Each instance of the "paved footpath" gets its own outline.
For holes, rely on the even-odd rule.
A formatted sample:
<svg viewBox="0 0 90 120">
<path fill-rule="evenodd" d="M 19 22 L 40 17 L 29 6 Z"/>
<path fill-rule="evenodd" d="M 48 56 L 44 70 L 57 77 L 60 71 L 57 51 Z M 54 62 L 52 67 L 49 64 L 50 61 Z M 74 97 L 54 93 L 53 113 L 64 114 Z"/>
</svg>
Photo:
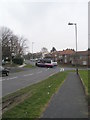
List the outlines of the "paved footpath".
<svg viewBox="0 0 90 120">
<path fill-rule="evenodd" d="M 53 97 L 50 102 L 48 106 L 42 115 L 41 118 L 88 118 L 88 105 L 87 101 L 85 97 L 84 91 L 82 87 L 82 85 L 79 78 L 76 74 L 77 73 L 70 73 L 67 78 L 66 80 L 59 90 Z"/>
</svg>

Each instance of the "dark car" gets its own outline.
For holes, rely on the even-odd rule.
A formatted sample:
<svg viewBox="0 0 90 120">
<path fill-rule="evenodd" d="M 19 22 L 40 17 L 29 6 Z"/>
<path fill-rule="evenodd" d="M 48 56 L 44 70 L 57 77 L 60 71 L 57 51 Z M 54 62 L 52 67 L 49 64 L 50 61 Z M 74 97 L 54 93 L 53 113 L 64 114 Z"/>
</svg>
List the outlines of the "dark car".
<svg viewBox="0 0 90 120">
<path fill-rule="evenodd" d="M 0 72 L 3 76 L 4 73 L 7 77 L 9 74 L 9 70 L 8 69 L 1 66 L 0 67 Z"/>
</svg>

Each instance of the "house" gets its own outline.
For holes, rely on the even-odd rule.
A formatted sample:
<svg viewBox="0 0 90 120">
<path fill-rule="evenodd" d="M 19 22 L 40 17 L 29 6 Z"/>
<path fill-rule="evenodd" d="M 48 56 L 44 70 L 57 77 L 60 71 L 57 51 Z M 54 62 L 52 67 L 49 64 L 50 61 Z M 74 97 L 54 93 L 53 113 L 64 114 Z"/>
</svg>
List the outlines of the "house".
<svg viewBox="0 0 90 120">
<path fill-rule="evenodd" d="M 88 51 L 77 51 L 77 53 L 72 54 L 73 61 L 72 59 L 73 62 L 72 65 L 76 65 L 74 64 L 86 66 L 88 65 Z"/>
<path fill-rule="evenodd" d="M 57 61 L 62 64 L 66 64 L 77 65 L 75 64 L 79 65 L 83 66 L 81 65 L 86 66 L 88 66 L 86 65 L 90 66 L 90 50 L 84 51 L 77 51 L 77 54 L 76 51 L 73 49 L 65 49 L 67 50 L 60 51 L 56 51 L 52 53 L 46 54 L 45 57 L 48 58 L 55 59 L 53 60 Z"/>
<path fill-rule="evenodd" d="M 60 63 L 67 64 L 71 64 L 73 59 L 72 54 L 76 53 L 75 52 L 74 49 L 65 49 L 67 50 L 60 51 L 60 53 L 59 57 Z"/>
<path fill-rule="evenodd" d="M 60 62 L 61 63 L 67 63 L 65 64 L 70 63 L 71 63 L 72 60 L 71 57 L 72 54 L 75 53 L 74 49 L 65 49 L 67 50 L 59 51 L 55 51 L 51 53 L 45 55 L 46 58 L 50 58 L 55 60 L 56 61 Z"/>
</svg>

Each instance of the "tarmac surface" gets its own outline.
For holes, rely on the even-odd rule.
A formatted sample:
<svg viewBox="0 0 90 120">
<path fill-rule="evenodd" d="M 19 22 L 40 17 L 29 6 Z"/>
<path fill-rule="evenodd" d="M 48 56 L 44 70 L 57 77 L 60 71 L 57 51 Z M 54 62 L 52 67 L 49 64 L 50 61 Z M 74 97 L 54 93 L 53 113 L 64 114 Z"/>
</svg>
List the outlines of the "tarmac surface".
<svg viewBox="0 0 90 120">
<path fill-rule="evenodd" d="M 52 98 L 46 109 L 43 113 L 41 117 L 42 118 L 88 118 L 88 105 L 85 94 L 84 95 L 84 91 L 81 83 L 79 78 L 76 73 L 70 73 L 65 81 L 59 90 Z"/>
</svg>

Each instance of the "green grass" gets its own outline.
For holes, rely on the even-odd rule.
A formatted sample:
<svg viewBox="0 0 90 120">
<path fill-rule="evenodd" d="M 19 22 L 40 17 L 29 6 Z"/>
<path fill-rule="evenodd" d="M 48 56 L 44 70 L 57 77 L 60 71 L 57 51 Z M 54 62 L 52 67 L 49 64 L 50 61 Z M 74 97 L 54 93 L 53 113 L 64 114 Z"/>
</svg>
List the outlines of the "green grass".
<svg viewBox="0 0 90 120">
<path fill-rule="evenodd" d="M 86 89 L 87 94 L 88 92 L 88 71 L 86 70 L 79 70 L 79 72 L 81 79 L 82 79 Z"/>
<path fill-rule="evenodd" d="M 23 67 L 26 68 L 31 68 L 36 67 L 30 64 L 27 64 Z"/>
<path fill-rule="evenodd" d="M 2 66 L 7 67 L 18 67 L 20 65 L 13 63 L 11 65 L 10 61 L 9 63 L 7 63 L 4 65 Z"/>
<path fill-rule="evenodd" d="M 60 87 L 64 81 L 68 73 L 69 72 L 60 72 L 62 73 L 58 73 L 41 82 L 38 83 L 27 87 L 18 91 L 3 98 L 3 102 L 7 101 L 9 100 L 10 102 L 10 98 L 14 98 L 18 96 L 20 96 L 19 99 L 21 99 L 21 102 L 13 104 L 14 105 L 10 105 L 13 107 L 11 107 L 4 112 L 2 117 L 5 118 L 39 118 L 42 113 L 45 109 L 45 108 L 53 95 Z"/>
<path fill-rule="evenodd" d="M 85 89 L 87 97 L 88 102 L 88 106 L 90 106 L 90 70 L 86 71 L 88 70 L 80 70 L 79 72 L 80 76 L 82 79 L 86 89 Z M 90 115 L 90 110 L 89 113 Z M 90 108 L 89 107 L 89 109 L 90 109 Z"/>
</svg>

